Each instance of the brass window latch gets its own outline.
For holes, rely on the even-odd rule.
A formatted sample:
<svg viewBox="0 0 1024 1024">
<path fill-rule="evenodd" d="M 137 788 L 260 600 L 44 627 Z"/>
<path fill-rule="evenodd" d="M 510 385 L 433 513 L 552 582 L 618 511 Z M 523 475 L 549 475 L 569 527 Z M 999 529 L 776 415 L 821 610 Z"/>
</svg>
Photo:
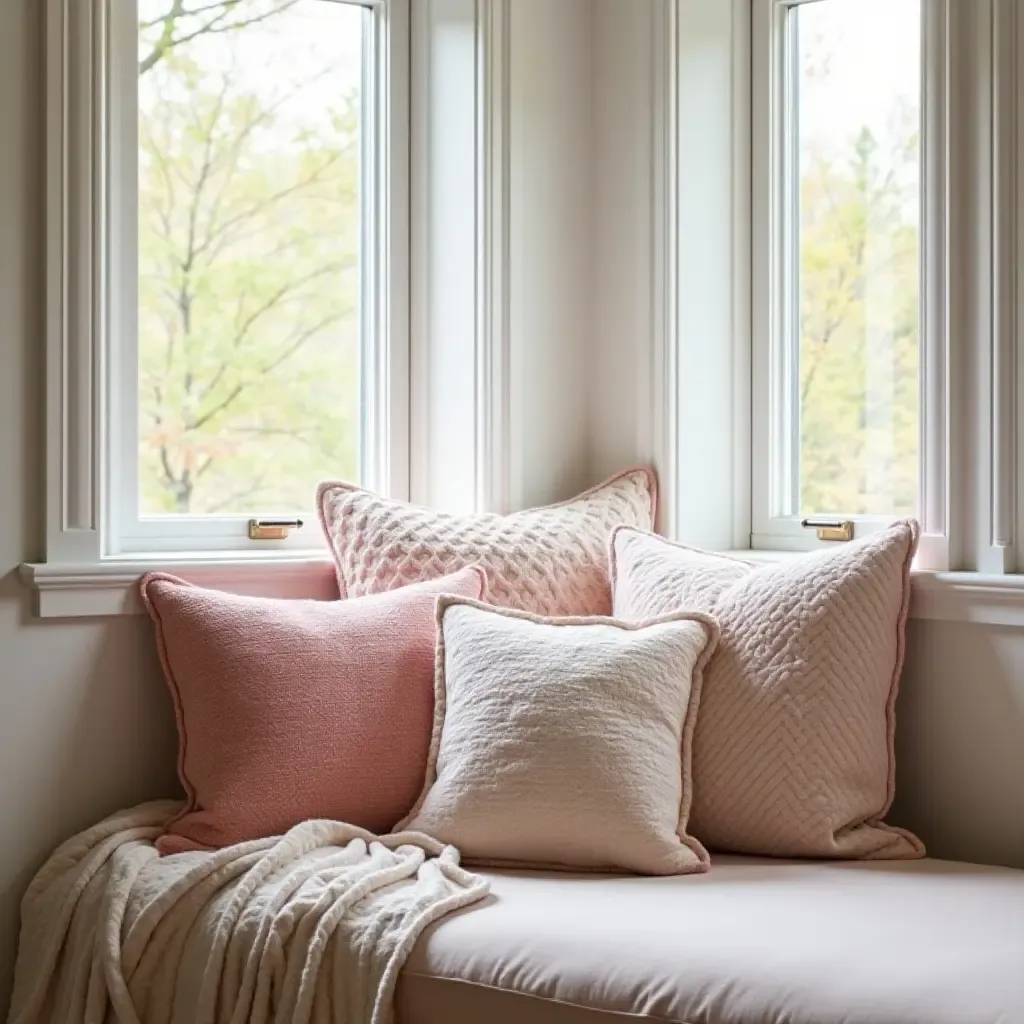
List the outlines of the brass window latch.
<svg viewBox="0 0 1024 1024">
<path fill-rule="evenodd" d="M 283 540 L 287 538 L 292 530 L 301 528 L 303 524 L 302 519 L 249 519 L 248 534 L 251 540 Z"/>
<path fill-rule="evenodd" d="M 801 521 L 801 527 L 815 529 L 818 541 L 845 542 L 852 541 L 854 537 L 854 522 L 847 520 L 812 518 L 806 518 Z"/>
</svg>

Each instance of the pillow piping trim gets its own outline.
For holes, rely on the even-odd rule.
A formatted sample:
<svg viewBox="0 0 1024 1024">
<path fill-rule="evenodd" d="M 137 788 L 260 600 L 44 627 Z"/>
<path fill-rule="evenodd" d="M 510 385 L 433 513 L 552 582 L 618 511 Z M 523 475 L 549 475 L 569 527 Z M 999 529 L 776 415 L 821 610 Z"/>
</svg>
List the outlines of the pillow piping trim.
<svg viewBox="0 0 1024 1024">
<path fill-rule="evenodd" d="M 516 609 L 497 607 L 480 600 L 445 594 L 438 597 L 435 607 L 437 638 L 435 645 L 434 715 L 424 783 L 421 792 L 408 816 L 395 826 L 395 831 L 405 830 L 417 817 L 430 790 L 437 783 L 437 760 L 447 708 L 447 695 L 443 622 L 446 611 L 454 605 L 467 606 L 496 615 L 544 625 L 558 626 L 605 625 L 632 632 L 667 623 L 688 621 L 703 625 L 706 638 L 705 644 L 692 669 L 689 699 L 680 732 L 680 757 L 681 791 L 676 835 L 680 842 L 696 859 L 692 870 L 684 873 L 696 874 L 708 872 L 711 863 L 710 855 L 699 839 L 688 832 L 689 819 L 693 797 L 693 739 L 699 707 L 705 668 L 718 645 L 720 630 L 717 620 L 703 612 L 689 611 L 675 612 L 633 623 L 610 616 L 577 616 L 547 617 Z M 557 862 L 469 858 L 466 863 L 489 868 L 513 868 L 606 874 L 615 870 L 612 866 L 598 867 L 564 864 Z"/>
<path fill-rule="evenodd" d="M 603 481 L 572 497 L 554 503 L 506 513 L 508 516 L 525 512 L 553 510 L 571 505 L 581 500 L 589 498 L 621 480 L 640 473 L 645 474 L 650 501 L 650 518 L 652 523 L 656 522 L 659 502 L 658 477 L 652 466 L 634 466 L 614 474 Z M 333 540 L 327 520 L 326 499 L 329 492 L 340 490 L 350 493 L 361 492 L 378 494 L 359 485 L 339 480 L 329 480 L 318 483 L 315 500 L 316 510 L 322 533 L 330 551 L 340 598 L 348 599 L 348 589 L 343 576 L 341 559 Z M 420 508 L 426 507 L 395 499 L 386 498 L 399 504 L 405 504 Z"/>
<path fill-rule="evenodd" d="M 194 813 L 199 809 L 197 792 L 185 769 L 185 765 L 188 742 L 188 734 L 185 724 L 183 703 L 175 673 L 171 667 L 161 614 L 148 593 L 149 584 L 160 581 L 194 589 L 202 589 L 178 577 L 162 572 L 151 572 L 143 576 L 139 585 L 143 603 L 156 626 L 158 654 L 172 700 L 179 736 L 177 767 L 179 779 L 185 791 L 187 799 L 179 811 L 167 821 L 164 827 L 165 832 L 188 815 Z"/>
</svg>

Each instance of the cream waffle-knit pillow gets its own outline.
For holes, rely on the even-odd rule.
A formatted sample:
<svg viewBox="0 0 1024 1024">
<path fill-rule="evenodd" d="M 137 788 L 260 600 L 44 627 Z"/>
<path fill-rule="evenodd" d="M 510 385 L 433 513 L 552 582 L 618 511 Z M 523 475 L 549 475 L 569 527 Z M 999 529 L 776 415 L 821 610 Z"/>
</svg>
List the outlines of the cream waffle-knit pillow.
<svg viewBox="0 0 1024 1024">
<path fill-rule="evenodd" d="M 438 599 L 434 726 L 424 789 L 409 818 L 396 827 L 420 831 L 458 847 L 466 863 L 629 871 L 648 874 L 682 874 L 707 870 L 707 851 L 686 832 L 691 795 L 690 748 L 700 695 L 702 668 L 715 644 L 718 627 L 706 616 L 686 612 L 634 625 L 602 617 L 546 619 L 448 595 Z"/>
</svg>

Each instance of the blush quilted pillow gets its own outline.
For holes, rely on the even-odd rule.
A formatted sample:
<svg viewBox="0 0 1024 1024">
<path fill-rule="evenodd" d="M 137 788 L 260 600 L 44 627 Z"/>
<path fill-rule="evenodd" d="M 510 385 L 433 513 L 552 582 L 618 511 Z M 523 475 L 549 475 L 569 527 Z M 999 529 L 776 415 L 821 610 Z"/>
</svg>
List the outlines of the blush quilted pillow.
<svg viewBox="0 0 1024 1024">
<path fill-rule="evenodd" d="M 450 576 L 371 598 L 327 602 L 252 598 L 204 589 L 160 573 L 143 577 L 142 597 L 156 625 L 159 652 L 174 704 L 179 730 L 179 773 L 188 802 L 157 844 L 162 853 L 218 848 L 255 838 L 280 834 L 305 819 L 329 818 L 385 833 L 410 810 L 419 792 L 426 767 L 433 712 L 435 602 L 441 593 L 478 597 L 484 585 L 481 570 L 470 567 Z"/>
<path fill-rule="evenodd" d="M 492 604 L 549 616 L 610 614 L 611 598 L 607 572 L 607 537 L 612 528 L 620 524 L 653 529 L 656 504 L 656 478 L 650 469 L 634 469 L 620 474 L 564 503 L 505 515 L 492 514 L 452 515 L 390 500 L 344 482 L 321 483 L 316 503 L 324 532 L 334 555 L 340 592 L 349 598 L 378 593 L 417 581 L 435 578 L 475 563 L 483 567 L 487 577 L 485 599 Z"/>
<path fill-rule="evenodd" d="M 904 653 L 904 633 L 910 594 L 910 566 L 919 534 L 916 523 L 904 521 L 858 542 L 779 564 L 759 566 L 679 545 L 641 531 L 621 529 L 612 534 L 611 555 L 615 615 L 637 621 L 683 609 L 705 612 L 719 621 L 721 641 L 707 668 L 694 742 L 694 797 L 691 831 L 712 849 L 762 855 L 891 859 L 923 857 L 923 846 L 913 835 L 883 823 L 894 794 L 893 709 Z"/>
</svg>

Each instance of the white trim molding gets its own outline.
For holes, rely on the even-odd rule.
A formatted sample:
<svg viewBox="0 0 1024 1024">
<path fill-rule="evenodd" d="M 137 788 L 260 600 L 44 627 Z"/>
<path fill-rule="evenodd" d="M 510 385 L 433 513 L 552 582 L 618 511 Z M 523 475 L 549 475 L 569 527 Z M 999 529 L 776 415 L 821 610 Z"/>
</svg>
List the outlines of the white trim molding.
<svg viewBox="0 0 1024 1024">
<path fill-rule="evenodd" d="M 101 523 L 103 408 L 102 337 L 106 312 L 101 281 L 106 194 L 103 188 L 104 97 L 106 85 L 101 79 L 106 32 L 103 5 L 47 0 L 46 16 L 47 64 L 47 172 L 46 247 L 47 251 L 46 374 L 47 431 L 46 436 L 46 546 L 48 559 L 64 561 L 95 561 L 101 556 Z"/>
<path fill-rule="evenodd" d="M 1011 574 L 987 574 L 968 572 L 922 572 L 913 574 L 910 616 L 915 620 L 933 620 L 962 622 L 1024 629 L 1024 577 Z"/>
<path fill-rule="evenodd" d="M 478 354 L 476 506 L 480 511 L 508 512 L 511 507 L 512 439 L 509 394 L 511 379 L 511 253 L 510 197 L 511 65 L 511 0 L 488 0 L 478 7 L 477 37 L 478 157 L 478 226 L 477 278 L 478 304 L 477 350 Z"/>
<path fill-rule="evenodd" d="M 508 502 L 511 449 L 508 406 L 509 370 L 509 0 L 425 0 L 412 6 L 412 297 L 412 501 L 458 511 L 504 508 Z"/>
<path fill-rule="evenodd" d="M 1024 250 L 1018 224 L 1018 211 L 1024 187 L 1019 180 L 1024 167 L 1018 151 L 1019 140 L 1020 90 L 1024 83 L 1019 65 L 1024 53 L 1018 41 L 1018 30 L 1024 18 L 1019 0 L 994 0 L 992 26 L 992 196 L 991 211 L 992 251 L 990 404 L 991 408 L 990 492 L 988 549 L 982 551 L 978 567 L 982 572 L 1013 573 L 1017 568 L 1017 498 L 1015 482 L 1019 418 L 1016 389 L 1018 345 L 1023 337 L 1018 328 L 1019 302 L 1018 261 Z"/>
<path fill-rule="evenodd" d="M 259 544 L 248 539 L 246 515 L 142 519 L 137 512 L 136 430 L 137 426 L 137 32 L 136 4 L 130 0 L 45 0 L 47 137 L 46 228 L 47 292 L 46 333 L 46 559 L 54 563 L 85 564 L 153 549 L 257 552 Z M 367 484 L 399 497 L 408 497 L 408 245 L 409 105 L 407 0 L 344 0 L 367 10 L 364 51 L 369 56 L 364 84 L 367 185 L 364 207 L 364 248 L 373 250 L 363 292 L 364 406 L 367 410 L 363 457 Z M 312 515 L 276 548 L 317 551 L 322 545 Z"/>
<path fill-rule="evenodd" d="M 1017 566 L 1016 479 L 1016 370 L 1018 338 L 1016 320 L 1016 208 L 1018 191 L 1016 25 L 1020 0 L 979 0 L 969 5 L 948 1 L 949 57 L 949 257 L 950 387 L 953 412 L 950 431 L 951 567 L 996 574 L 1015 572 Z"/>
<path fill-rule="evenodd" d="M 22 565 L 20 575 L 33 592 L 35 614 L 41 619 L 65 619 L 135 615 L 145 612 L 139 594 L 139 580 L 146 572 L 163 571 L 197 585 L 249 596 L 333 601 L 338 595 L 334 564 L 327 559 L 284 556 L 276 558 L 235 558 L 175 560 L 110 560 L 99 563 L 56 565 L 44 563 Z M 913 572 L 910 617 L 914 620 L 936 620 L 1024 628 L 1024 577 L 1017 575 L 941 572 Z M 743 550 L 729 553 L 753 561 L 771 563 L 802 556 L 791 552 L 754 552 Z"/>
<path fill-rule="evenodd" d="M 33 591 L 35 615 L 42 619 L 93 617 L 139 614 L 144 611 L 139 591 L 139 581 L 147 572 L 165 572 L 199 586 L 250 596 L 322 600 L 338 599 L 338 590 L 333 562 L 323 558 L 303 558 L 287 555 L 282 557 L 195 559 L 106 560 L 96 563 L 42 563 L 21 565 L 21 578 Z"/>
<path fill-rule="evenodd" d="M 650 229 L 652 244 L 652 348 L 641 356 L 640 391 L 636 404 L 641 451 L 651 451 L 660 478 L 661 530 L 700 546 L 724 548 L 750 545 L 750 134 L 750 2 L 743 0 L 659 0 L 652 23 L 653 115 Z"/>
</svg>

